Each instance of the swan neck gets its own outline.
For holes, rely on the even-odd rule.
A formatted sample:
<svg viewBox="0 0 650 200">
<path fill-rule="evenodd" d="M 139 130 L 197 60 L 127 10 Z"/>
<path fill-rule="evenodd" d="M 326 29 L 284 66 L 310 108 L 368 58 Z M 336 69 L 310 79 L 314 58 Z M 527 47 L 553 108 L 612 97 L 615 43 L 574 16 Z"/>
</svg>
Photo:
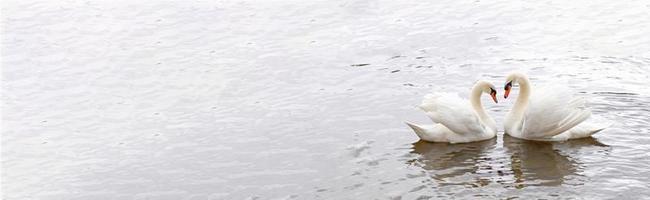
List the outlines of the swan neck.
<svg viewBox="0 0 650 200">
<path fill-rule="evenodd" d="M 519 114 L 523 114 L 523 112 L 529 101 L 530 91 L 530 85 L 527 77 L 521 76 L 517 78 L 517 82 L 519 85 L 519 94 L 517 99 L 514 105 L 514 110 Z"/>
<path fill-rule="evenodd" d="M 470 100 L 472 107 L 478 115 L 483 122 L 485 122 L 487 118 L 487 115 L 484 109 L 480 100 L 480 98 L 483 92 L 482 89 L 482 85 L 476 85 L 472 90 L 471 97 L 470 95 Z"/>
</svg>

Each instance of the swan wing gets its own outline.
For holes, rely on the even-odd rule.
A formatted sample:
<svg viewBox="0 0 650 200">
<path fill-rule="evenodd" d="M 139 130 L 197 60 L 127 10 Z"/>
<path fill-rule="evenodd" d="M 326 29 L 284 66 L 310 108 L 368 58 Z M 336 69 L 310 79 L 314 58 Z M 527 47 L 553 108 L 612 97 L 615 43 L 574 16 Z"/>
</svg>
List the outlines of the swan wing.
<svg viewBox="0 0 650 200">
<path fill-rule="evenodd" d="M 469 104 L 469 100 L 461 98 L 457 94 L 447 93 L 433 93 L 425 96 L 420 106 L 419 107 L 436 123 L 440 123 L 455 133 L 460 134 L 482 133 L 484 129 L 479 120 L 478 116 Z"/>
<path fill-rule="evenodd" d="M 523 133 L 532 138 L 547 138 L 557 135 L 574 127 L 586 120 L 591 115 L 591 111 L 585 107 L 585 99 L 574 97 L 572 91 L 565 87 L 559 86 L 549 86 L 551 87 L 541 88 L 533 92 L 526 110 L 523 125 Z"/>
</svg>

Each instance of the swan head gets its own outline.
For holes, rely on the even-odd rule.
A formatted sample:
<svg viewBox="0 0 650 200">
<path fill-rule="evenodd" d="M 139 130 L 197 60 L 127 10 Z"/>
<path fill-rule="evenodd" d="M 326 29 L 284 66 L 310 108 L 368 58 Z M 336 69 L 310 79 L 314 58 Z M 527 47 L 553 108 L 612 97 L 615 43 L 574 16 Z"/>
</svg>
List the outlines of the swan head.
<svg viewBox="0 0 650 200">
<path fill-rule="evenodd" d="M 519 80 L 526 77 L 524 74 L 515 72 L 516 73 L 511 73 L 511 74 L 507 76 L 505 85 L 504 86 L 504 98 L 507 98 L 513 85 L 513 84 L 518 83 Z"/>
<path fill-rule="evenodd" d="M 506 81 L 506 83 L 504 87 L 504 98 L 507 98 L 509 95 L 510 91 L 512 87 L 513 80 L 509 80 L 511 81 Z"/>
<path fill-rule="evenodd" d="M 489 94 L 492 98 L 495 103 L 498 103 L 497 96 L 496 98 L 497 92 L 494 85 L 488 82 L 484 81 L 480 81 L 476 83 L 478 84 L 476 85 L 480 85 L 483 93 Z"/>
</svg>

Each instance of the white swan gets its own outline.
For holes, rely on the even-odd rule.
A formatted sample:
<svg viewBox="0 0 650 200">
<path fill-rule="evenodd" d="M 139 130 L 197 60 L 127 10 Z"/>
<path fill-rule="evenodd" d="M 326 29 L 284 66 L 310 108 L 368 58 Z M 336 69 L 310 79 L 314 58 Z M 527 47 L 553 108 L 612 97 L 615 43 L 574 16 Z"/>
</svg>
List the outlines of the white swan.
<svg viewBox="0 0 650 200">
<path fill-rule="evenodd" d="M 518 83 L 520 87 L 519 95 L 512 109 L 507 115 L 504 122 L 505 133 L 513 137 L 530 140 L 551 141 L 564 141 L 570 139 L 588 137 L 595 133 L 600 131 L 608 126 L 586 121 L 591 115 L 591 111 L 585 107 L 585 100 L 582 98 L 575 98 L 572 93 L 567 87 L 553 86 L 537 89 L 531 96 L 531 87 L 528 79 L 524 74 L 518 73 L 511 73 L 506 80 L 504 98 L 507 98 L 513 84 Z"/>
<path fill-rule="evenodd" d="M 443 93 L 434 93 L 426 95 L 419 107 L 433 120 L 435 124 L 424 126 L 406 122 L 422 140 L 434 142 L 464 143 L 490 139 L 496 136 L 496 123 L 491 117 L 487 115 L 480 101 L 480 97 L 482 93 L 490 94 L 495 103 L 497 102 L 495 87 L 490 83 L 483 81 L 478 81 L 474 86 L 471 92 L 469 105 L 466 99 L 460 98 L 457 94 Z"/>
</svg>

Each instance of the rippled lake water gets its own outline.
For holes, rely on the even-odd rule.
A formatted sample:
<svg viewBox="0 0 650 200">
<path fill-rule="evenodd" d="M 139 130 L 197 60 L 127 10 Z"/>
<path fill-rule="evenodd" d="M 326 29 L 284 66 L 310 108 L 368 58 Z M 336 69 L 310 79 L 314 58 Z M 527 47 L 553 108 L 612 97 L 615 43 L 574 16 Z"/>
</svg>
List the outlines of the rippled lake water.
<svg viewBox="0 0 650 200">
<path fill-rule="evenodd" d="M 636 199 L 650 196 L 650 88 L 650 4 L 646 1 L 429 1 L 338 0 L 330 1 L 192 1 L 182 2 L 118 1 L 113 3 L 84 1 L 32 2 L 2 1 L 2 199 L 347 199 L 536 198 Z M 525 71 L 536 86 L 561 83 L 587 98 L 594 114 L 613 122 L 613 126 L 588 139 L 554 143 L 523 141 L 500 134 L 494 140 L 454 145 L 421 142 L 402 121 L 429 122 L 416 107 L 422 96 L 433 90 L 458 92 L 465 97 L 474 81 L 484 79 L 500 87 L 510 71 Z M 495 104 L 484 98 L 483 103 L 499 125 L 512 104 L 511 98 Z"/>
</svg>

